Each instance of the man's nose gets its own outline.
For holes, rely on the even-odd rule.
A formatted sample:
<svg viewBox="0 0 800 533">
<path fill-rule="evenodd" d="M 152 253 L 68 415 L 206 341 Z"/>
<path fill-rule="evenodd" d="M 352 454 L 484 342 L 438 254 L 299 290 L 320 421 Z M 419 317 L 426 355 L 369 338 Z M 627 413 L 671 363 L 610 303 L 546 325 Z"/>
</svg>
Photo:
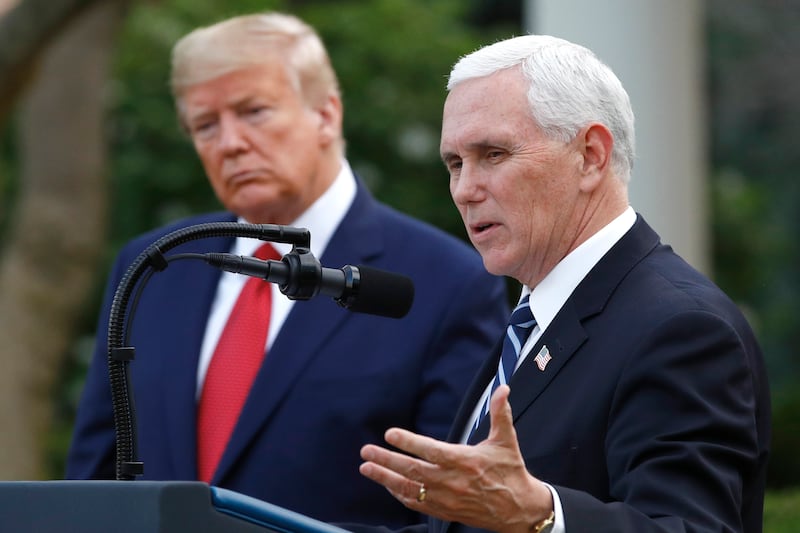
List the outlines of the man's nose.
<svg viewBox="0 0 800 533">
<path fill-rule="evenodd" d="M 223 115 L 220 119 L 220 129 L 219 144 L 221 149 L 227 153 L 236 153 L 247 149 L 248 143 L 243 126 L 237 118 L 229 115 Z"/>
<path fill-rule="evenodd" d="M 451 195 L 455 204 L 464 204 L 480 200 L 482 193 L 482 180 L 478 170 L 471 165 L 463 163 L 457 178 L 451 181 Z"/>
</svg>

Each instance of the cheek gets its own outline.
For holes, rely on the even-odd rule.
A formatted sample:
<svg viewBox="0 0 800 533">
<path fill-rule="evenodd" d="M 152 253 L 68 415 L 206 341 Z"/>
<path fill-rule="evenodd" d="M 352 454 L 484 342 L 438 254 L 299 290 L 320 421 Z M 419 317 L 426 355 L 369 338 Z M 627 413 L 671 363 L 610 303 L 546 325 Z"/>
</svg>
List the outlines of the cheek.
<svg viewBox="0 0 800 533">
<path fill-rule="evenodd" d="M 201 162 L 205 171 L 206 176 L 211 186 L 217 194 L 225 194 L 224 180 L 222 178 L 222 172 L 221 165 L 212 160 L 201 159 Z"/>
<path fill-rule="evenodd" d="M 215 151 L 212 147 L 201 144 L 194 143 L 195 151 L 203 166 L 210 178 L 211 177 L 218 176 L 222 170 L 220 168 L 221 164 L 221 157 L 217 157 Z"/>
<path fill-rule="evenodd" d="M 456 203 L 456 207 L 459 214 L 466 229 L 467 225 L 466 208 L 457 204 Z"/>
</svg>

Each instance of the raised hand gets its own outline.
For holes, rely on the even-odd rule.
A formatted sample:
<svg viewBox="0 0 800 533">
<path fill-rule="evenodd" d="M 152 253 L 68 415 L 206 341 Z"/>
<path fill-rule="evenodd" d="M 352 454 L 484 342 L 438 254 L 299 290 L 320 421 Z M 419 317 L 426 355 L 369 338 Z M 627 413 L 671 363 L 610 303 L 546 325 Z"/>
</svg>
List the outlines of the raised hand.
<svg viewBox="0 0 800 533">
<path fill-rule="evenodd" d="M 508 397 L 510 389 L 504 384 L 495 391 L 490 404 L 491 428 L 487 439 L 474 446 L 447 443 L 397 428 L 388 429 L 385 435 L 387 443 L 407 453 L 408 455 L 374 445 L 365 445 L 360 454 L 365 461 L 359 469 L 363 475 L 383 485 L 392 495 L 409 508 L 442 519 L 500 532 L 530 531 L 530 526 L 546 517 L 553 508 L 552 496 L 548 488 L 527 471 L 520 452 Z"/>
</svg>

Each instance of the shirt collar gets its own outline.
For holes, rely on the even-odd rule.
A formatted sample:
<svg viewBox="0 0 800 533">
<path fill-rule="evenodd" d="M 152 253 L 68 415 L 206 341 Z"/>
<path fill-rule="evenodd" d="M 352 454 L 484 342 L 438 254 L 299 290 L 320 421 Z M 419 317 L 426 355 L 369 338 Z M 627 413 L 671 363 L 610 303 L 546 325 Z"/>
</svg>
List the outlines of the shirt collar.
<svg viewBox="0 0 800 533">
<path fill-rule="evenodd" d="M 622 237 L 635 224 L 636 214 L 632 207 L 628 206 L 624 212 L 597 232 L 562 259 L 534 289 L 523 285 L 520 300 L 527 294 L 531 294 L 530 302 L 532 313 L 542 331 L 547 328 L 574 290 L 600 260 Z"/>
</svg>

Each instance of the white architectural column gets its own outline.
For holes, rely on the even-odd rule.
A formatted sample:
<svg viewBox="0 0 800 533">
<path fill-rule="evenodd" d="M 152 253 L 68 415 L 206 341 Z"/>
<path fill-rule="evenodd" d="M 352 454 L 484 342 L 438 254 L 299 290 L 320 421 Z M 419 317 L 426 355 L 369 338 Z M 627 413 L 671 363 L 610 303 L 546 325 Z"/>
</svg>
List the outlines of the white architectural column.
<svg viewBox="0 0 800 533">
<path fill-rule="evenodd" d="M 615 71 L 630 95 L 636 119 L 637 156 L 630 186 L 630 202 L 675 250 L 700 270 L 710 274 L 708 183 L 706 109 L 704 102 L 704 60 L 703 9 L 701 0 L 525 0 L 525 31 L 554 35 L 587 46 Z"/>
</svg>

